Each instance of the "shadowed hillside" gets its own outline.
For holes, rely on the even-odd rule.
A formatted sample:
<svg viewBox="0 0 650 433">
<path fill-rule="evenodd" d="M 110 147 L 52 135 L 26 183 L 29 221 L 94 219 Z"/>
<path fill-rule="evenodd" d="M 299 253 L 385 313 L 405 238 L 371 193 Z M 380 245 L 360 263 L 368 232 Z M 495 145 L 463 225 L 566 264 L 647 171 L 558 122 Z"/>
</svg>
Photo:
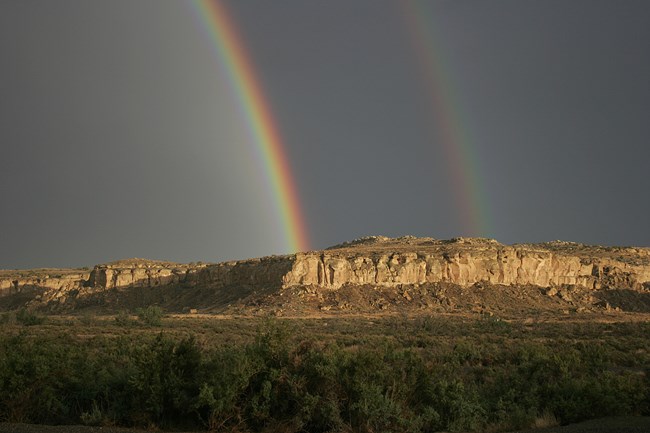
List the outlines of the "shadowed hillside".
<svg viewBox="0 0 650 433">
<path fill-rule="evenodd" d="M 449 240 L 410 237 L 394 238 L 372 236 L 351 241 L 320 251 L 212 264 L 196 263 L 186 264 L 140 259 L 128 259 L 95 266 L 92 270 L 74 269 L 40 269 L 21 271 L 0 271 L 0 308 L 8 310 L 26 307 L 52 313 L 64 313 L 85 310 L 107 313 L 155 304 L 171 312 L 187 312 L 290 315 L 428 312 L 471 312 L 484 314 L 527 315 L 543 312 L 566 314 L 605 311 L 650 312 L 650 248 L 592 246 L 560 241 L 538 244 L 503 245 L 494 240 L 478 238 L 457 238 Z"/>
</svg>

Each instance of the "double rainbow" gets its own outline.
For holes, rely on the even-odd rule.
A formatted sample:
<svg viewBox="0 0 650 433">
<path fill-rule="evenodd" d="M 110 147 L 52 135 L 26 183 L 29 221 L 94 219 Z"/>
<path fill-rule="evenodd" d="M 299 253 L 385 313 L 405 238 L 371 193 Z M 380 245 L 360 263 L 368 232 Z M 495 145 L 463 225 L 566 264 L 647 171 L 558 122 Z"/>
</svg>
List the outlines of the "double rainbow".
<svg viewBox="0 0 650 433">
<path fill-rule="evenodd" d="M 232 88 L 246 119 L 250 133 L 270 186 L 276 209 L 286 241 L 286 248 L 292 251 L 304 251 L 310 248 L 308 236 L 296 186 L 280 134 L 253 67 L 234 23 L 223 4 L 218 0 L 193 0 L 193 5 L 202 27 L 209 37 L 213 51 L 227 71 Z M 444 57 L 437 43 L 438 39 L 431 29 L 432 20 L 427 20 L 427 11 L 415 0 L 407 0 L 403 3 L 412 37 L 425 72 L 426 82 L 431 100 L 432 114 L 435 119 L 436 133 L 441 142 L 446 154 L 463 229 L 467 235 L 484 236 L 491 232 L 487 199 L 482 187 L 476 153 L 467 130 L 460 120 L 462 116 L 453 91 L 452 79 L 445 67 Z"/>
<path fill-rule="evenodd" d="M 273 118 L 267 101 L 241 38 L 237 32 L 235 24 L 222 3 L 216 0 L 194 0 L 192 4 L 204 30 L 210 39 L 212 49 L 227 71 L 230 83 L 246 119 L 252 139 L 254 143 L 270 186 L 286 242 L 286 248 L 292 252 L 310 250 L 310 244 L 297 190 L 288 159 L 278 127 Z"/>
</svg>

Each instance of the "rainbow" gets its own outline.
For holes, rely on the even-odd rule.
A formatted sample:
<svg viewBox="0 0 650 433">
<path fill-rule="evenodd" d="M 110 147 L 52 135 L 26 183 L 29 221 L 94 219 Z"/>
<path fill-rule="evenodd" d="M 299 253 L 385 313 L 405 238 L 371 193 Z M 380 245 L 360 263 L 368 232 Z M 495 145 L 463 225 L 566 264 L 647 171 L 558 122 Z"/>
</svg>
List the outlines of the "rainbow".
<svg viewBox="0 0 650 433">
<path fill-rule="evenodd" d="M 482 188 L 483 183 L 477 159 L 477 153 L 465 122 L 460 121 L 465 118 L 454 94 L 453 80 L 446 67 L 449 62 L 444 61 L 444 54 L 437 42 L 439 39 L 435 34 L 431 19 L 427 19 L 428 11 L 415 0 L 403 1 L 406 23 L 426 77 L 425 83 L 431 102 L 435 131 L 444 148 L 452 179 L 450 183 L 455 187 L 454 195 L 457 201 L 458 212 L 461 216 L 463 230 L 470 236 L 487 236 L 491 235 L 490 213 L 486 195 Z"/>
<path fill-rule="evenodd" d="M 195 0 L 191 3 L 203 29 L 210 39 L 212 49 L 227 71 L 230 83 L 243 112 L 265 173 L 270 185 L 276 208 L 285 236 L 287 248 L 292 252 L 310 250 L 310 244 L 297 189 L 280 133 L 274 119 L 242 40 L 238 34 L 235 24 L 221 1 L 211 0 Z"/>
</svg>

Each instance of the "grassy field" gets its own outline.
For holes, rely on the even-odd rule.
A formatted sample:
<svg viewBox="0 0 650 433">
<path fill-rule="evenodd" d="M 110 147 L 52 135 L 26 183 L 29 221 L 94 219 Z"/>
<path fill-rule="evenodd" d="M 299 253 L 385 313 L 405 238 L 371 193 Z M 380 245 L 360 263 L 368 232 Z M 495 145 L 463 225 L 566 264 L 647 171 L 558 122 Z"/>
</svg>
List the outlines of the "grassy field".
<svg viewBox="0 0 650 433">
<path fill-rule="evenodd" d="M 329 432 L 419 432 L 452 431 L 496 432 L 554 425 L 607 416 L 650 414 L 650 317 L 639 315 L 559 317 L 554 320 L 508 320 L 478 315 L 414 316 L 333 316 L 304 319 L 273 319 L 188 315 L 163 316 L 161 310 L 145 309 L 131 315 L 101 316 L 40 317 L 28 312 L 6 313 L 0 317 L 0 421 L 60 424 L 115 425 L 151 428 L 240 432 Z"/>
</svg>

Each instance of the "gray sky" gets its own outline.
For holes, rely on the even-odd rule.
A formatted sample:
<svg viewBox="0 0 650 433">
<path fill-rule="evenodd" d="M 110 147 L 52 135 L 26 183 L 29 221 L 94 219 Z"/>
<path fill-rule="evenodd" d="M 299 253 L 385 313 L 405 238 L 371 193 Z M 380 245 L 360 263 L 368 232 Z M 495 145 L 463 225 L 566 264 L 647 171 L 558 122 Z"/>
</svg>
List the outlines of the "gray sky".
<svg viewBox="0 0 650 433">
<path fill-rule="evenodd" d="M 410 3 L 378 0 L 334 0 L 325 2 L 244 0 L 225 2 L 249 53 L 282 135 L 298 188 L 313 248 L 321 248 L 364 235 L 487 236 L 509 243 L 562 239 L 593 244 L 650 246 L 650 2 L 643 0 L 489 0 L 447 0 Z M 0 246 L 0 268 L 83 266 L 128 257 L 191 261 L 215 261 L 287 253 L 283 234 L 272 215 L 272 203 L 252 154 L 249 136 L 224 71 L 189 4 L 180 1 L 0 0 Z M 444 116 L 456 125 L 457 139 L 444 139 Z M 465 147 L 467 154 L 455 163 L 448 150 Z M 474 212 L 484 228 L 466 223 Z M 440 68 L 432 75 L 431 62 Z M 480 194 L 471 200 L 470 189 Z"/>
</svg>

